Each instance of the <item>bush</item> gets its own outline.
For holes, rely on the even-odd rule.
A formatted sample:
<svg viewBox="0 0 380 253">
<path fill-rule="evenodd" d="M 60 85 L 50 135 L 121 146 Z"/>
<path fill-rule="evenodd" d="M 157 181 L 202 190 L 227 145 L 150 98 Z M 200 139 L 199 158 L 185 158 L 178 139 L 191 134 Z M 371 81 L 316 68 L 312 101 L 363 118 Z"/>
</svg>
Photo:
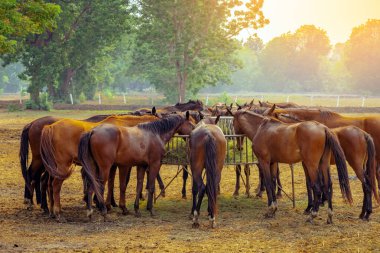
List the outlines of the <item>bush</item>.
<svg viewBox="0 0 380 253">
<path fill-rule="evenodd" d="M 105 89 L 104 89 L 102 93 L 103 93 L 104 97 L 110 100 L 112 100 L 114 96 L 114 93 L 111 89 L 107 88 Z"/>
<path fill-rule="evenodd" d="M 19 106 L 21 105 L 15 104 L 9 104 L 7 107 L 8 112 L 22 111 L 21 110 L 23 109 Z"/>
<path fill-rule="evenodd" d="M 25 103 L 25 109 L 37 110 L 41 110 L 50 111 L 53 106 L 52 102 L 48 100 L 48 95 L 47 93 L 43 93 L 40 95 L 40 99 L 37 103 L 31 100 L 27 100 Z"/>
<path fill-rule="evenodd" d="M 78 99 L 79 99 L 80 103 L 83 103 L 86 99 L 86 97 L 84 93 L 82 92 L 81 92 Z"/>
</svg>

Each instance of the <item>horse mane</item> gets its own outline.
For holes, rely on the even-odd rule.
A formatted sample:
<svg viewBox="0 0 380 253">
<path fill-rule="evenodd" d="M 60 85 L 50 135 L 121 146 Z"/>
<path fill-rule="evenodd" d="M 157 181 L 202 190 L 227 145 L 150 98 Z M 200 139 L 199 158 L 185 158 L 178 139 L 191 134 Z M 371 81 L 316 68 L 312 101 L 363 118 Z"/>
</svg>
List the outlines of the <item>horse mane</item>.
<svg viewBox="0 0 380 253">
<path fill-rule="evenodd" d="M 285 118 L 287 118 L 291 120 L 297 121 L 298 122 L 302 122 L 302 120 L 298 119 L 296 116 L 288 114 L 281 114 L 283 113 L 279 114 L 279 116 L 281 116 Z"/>
<path fill-rule="evenodd" d="M 140 129 L 150 131 L 155 134 L 161 135 L 170 131 L 180 123 L 184 121 L 184 118 L 180 115 L 170 115 L 170 116 L 157 121 L 137 124 L 139 125 L 136 126 Z"/>
</svg>

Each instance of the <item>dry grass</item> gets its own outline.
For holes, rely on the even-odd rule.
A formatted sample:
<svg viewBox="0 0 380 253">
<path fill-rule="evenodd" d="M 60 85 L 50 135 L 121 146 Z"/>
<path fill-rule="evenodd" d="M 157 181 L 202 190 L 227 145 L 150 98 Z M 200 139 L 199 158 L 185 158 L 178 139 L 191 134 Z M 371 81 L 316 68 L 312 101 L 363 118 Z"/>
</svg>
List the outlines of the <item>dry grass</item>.
<svg viewBox="0 0 380 253">
<path fill-rule="evenodd" d="M 182 180 L 179 176 L 167 190 L 167 196 L 158 200 L 155 206 L 158 216 L 152 219 L 145 210 L 145 201 L 141 203 L 143 217 L 123 216 L 120 210 L 114 209 L 109 215 L 110 222 L 103 222 L 99 214 L 95 213 L 95 221 L 87 222 L 82 196 L 82 185 L 78 169 L 64 184 L 62 194 L 63 213 L 69 222 L 60 224 L 42 214 L 37 205 L 33 211 L 27 211 L 23 203 L 23 182 L 18 161 L 19 136 L 21 128 L 32 119 L 42 117 L 45 113 L 32 114 L 23 112 L 11 113 L 0 112 L 0 195 L 0 251 L 86 251 L 97 252 L 101 251 L 130 252 L 252 252 L 354 252 L 378 251 L 380 247 L 380 216 L 379 209 L 375 209 L 370 221 L 365 223 L 357 218 L 361 209 L 362 192 L 359 180 L 350 180 L 355 202 L 352 207 L 344 203 L 340 195 L 336 174 L 333 168 L 334 198 L 334 225 L 326 225 L 327 212 L 325 207 L 321 209 L 319 217 L 314 225 L 305 222 L 306 218 L 302 213 L 306 205 L 306 193 L 303 172 L 299 165 L 295 167 L 296 209 L 292 208 L 291 202 L 285 198 L 280 200 L 278 213 L 274 219 L 264 219 L 263 215 L 266 209 L 266 199 L 248 198 L 242 195 L 236 199 L 232 197 L 235 180 L 235 173 L 233 167 L 226 167 L 223 172 L 219 205 L 218 228 L 210 229 L 205 214 L 206 201 L 202 208 L 200 229 L 192 229 L 188 216 L 191 206 L 190 179 L 187 184 L 189 200 L 182 200 L 180 191 Z M 132 211 L 135 187 L 135 171 L 127 191 L 127 207 Z M 285 190 L 290 193 L 290 171 L 287 165 L 282 165 L 281 174 Z M 69 112 L 54 112 L 54 116 L 68 116 L 76 118 L 84 118 L 97 112 Z M 177 168 L 173 166 L 163 166 L 161 171 L 165 183 L 175 174 Z M 257 181 L 257 168 L 253 168 L 251 177 L 252 193 Z M 350 175 L 354 174 L 350 168 Z"/>
</svg>

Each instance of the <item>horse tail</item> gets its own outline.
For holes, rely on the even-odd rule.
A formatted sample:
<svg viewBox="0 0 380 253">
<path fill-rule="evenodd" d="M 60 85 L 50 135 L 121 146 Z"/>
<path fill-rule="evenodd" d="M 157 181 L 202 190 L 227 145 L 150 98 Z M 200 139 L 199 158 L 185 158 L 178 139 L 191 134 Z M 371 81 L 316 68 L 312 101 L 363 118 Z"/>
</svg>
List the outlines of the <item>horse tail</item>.
<svg viewBox="0 0 380 253">
<path fill-rule="evenodd" d="M 82 165 L 82 167 L 84 174 L 83 174 L 85 181 L 89 183 L 98 199 L 99 203 L 104 204 L 104 200 L 101 188 L 103 188 L 97 179 L 97 170 L 98 166 L 92 155 L 91 149 L 90 142 L 93 132 L 94 131 L 89 131 L 89 132 L 82 134 L 78 148 L 78 159 Z"/>
<path fill-rule="evenodd" d="M 59 169 L 58 169 L 55 157 L 55 153 L 56 153 L 53 141 L 54 134 L 52 125 L 48 125 L 43 128 L 41 136 L 40 152 L 43 163 L 50 176 L 60 179 L 66 179 L 70 174 L 71 173 L 64 174 L 60 173 Z"/>
<path fill-rule="evenodd" d="M 208 133 L 206 138 L 207 138 L 205 145 L 205 165 L 207 180 L 206 186 L 206 190 L 208 194 L 208 199 L 210 210 L 209 210 L 211 214 L 215 217 L 215 215 L 217 211 L 216 203 L 217 195 L 218 180 L 216 179 L 219 177 L 217 173 L 217 152 L 216 143 L 214 137 L 209 134 L 211 133 Z"/>
<path fill-rule="evenodd" d="M 28 184 L 29 186 L 29 179 L 27 175 L 27 165 L 28 161 L 29 145 L 29 131 L 32 124 L 33 123 L 28 123 L 30 124 L 25 125 L 22 131 L 20 138 L 20 142 L 19 157 L 21 168 L 22 175 L 27 186 Z"/>
<path fill-rule="evenodd" d="M 380 200 L 376 186 L 376 176 L 375 155 L 375 146 L 372 138 L 369 134 L 365 133 L 365 138 L 367 146 L 367 158 L 365 170 L 365 177 L 367 178 L 371 188 L 374 194 L 376 200 L 380 205 Z"/>
<path fill-rule="evenodd" d="M 326 147 L 329 147 L 332 152 L 333 155 L 336 163 L 337 168 L 340 187 L 343 196 L 347 199 L 351 205 L 353 201 L 349 183 L 348 174 L 345 155 L 339 143 L 337 136 L 328 129 L 326 127 L 325 131 L 326 137 Z"/>
</svg>

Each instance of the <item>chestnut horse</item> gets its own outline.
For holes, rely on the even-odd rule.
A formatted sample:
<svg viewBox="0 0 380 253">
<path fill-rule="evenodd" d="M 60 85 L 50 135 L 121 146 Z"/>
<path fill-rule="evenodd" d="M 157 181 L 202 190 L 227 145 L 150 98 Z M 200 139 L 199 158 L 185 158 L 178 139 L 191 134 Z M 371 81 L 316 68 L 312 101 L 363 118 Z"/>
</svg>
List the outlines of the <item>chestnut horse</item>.
<svg viewBox="0 0 380 253">
<path fill-rule="evenodd" d="M 374 143 L 372 138 L 369 134 L 357 127 L 353 126 L 345 126 L 330 129 L 336 134 L 346 157 L 347 161 L 354 171 L 358 178 L 362 182 L 363 196 L 363 200 L 362 211 L 359 217 L 364 220 L 367 220 L 372 212 L 372 196 L 371 191 L 373 191 L 376 201 L 377 199 L 378 204 L 380 200 L 377 192 L 376 185 L 375 149 Z M 301 122 L 301 121 L 291 117 L 291 116 L 284 114 L 276 114 L 276 117 L 283 122 L 292 123 Z M 306 213 L 310 212 L 312 206 L 310 189 L 308 186 L 308 206 L 305 211 Z M 332 156 L 330 163 L 331 165 L 335 165 L 335 161 Z"/>
<path fill-rule="evenodd" d="M 80 165 L 78 158 L 78 147 L 81 135 L 83 133 L 90 130 L 96 126 L 105 123 L 127 126 L 133 126 L 139 123 L 159 120 L 156 116 L 149 115 L 141 116 L 126 115 L 124 116 L 111 116 L 100 122 L 96 123 L 86 122 L 78 120 L 67 119 L 63 119 L 52 124 L 44 127 L 41 136 L 41 155 L 43 163 L 51 178 L 51 182 L 49 184 L 49 189 L 50 215 L 55 215 L 58 221 L 61 219 L 60 214 L 60 196 L 59 194 L 63 181 L 71 175 L 73 167 L 73 163 Z M 125 207 L 121 206 L 120 208 L 125 212 Z"/>
<path fill-rule="evenodd" d="M 141 124 L 133 127 L 124 127 L 107 124 L 101 125 L 84 134 L 81 138 L 78 157 L 83 166 L 86 177 L 90 185 L 88 194 L 89 198 L 87 208 L 87 214 L 90 219 L 93 211 L 90 197 L 94 191 L 99 201 L 102 213 L 105 216 L 107 212 L 103 198 L 104 186 L 108 179 L 109 170 L 113 164 L 117 165 L 121 174 L 125 176 L 128 170 L 133 166 L 145 166 L 149 167 L 148 192 L 148 199 L 147 208 L 153 216 L 153 195 L 155 188 L 154 181 L 158 173 L 161 166 L 161 161 L 165 153 L 165 145 L 178 130 L 178 129 L 187 125 L 193 125 L 189 120 L 189 114 L 187 111 L 185 119 L 182 115 L 171 115 L 166 118 L 153 122 Z M 138 180 L 136 192 L 135 209 L 136 215 L 139 215 L 138 205 L 139 199 L 139 194 L 142 189 L 142 184 L 141 175 L 143 176 L 145 171 L 138 167 Z M 123 190 L 121 190 L 120 203 L 125 206 L 125 185 L 123 185 Z"/>
<path fill-rule="evenodd" d="M 206 191 L 208 198 L 208 210 L 212 229 L 216 227 L 216 221 L 217 207 L 216 203 L 217 199 L 218 188 L 221 178 L 221 172 L 223 167 L 226 154 L 226 147 L 227 143 L 224 135 L 221 129 L 214 124 L 207 124 L 202 120 L 191 133 L 189 137 L 190 151 L 190 164 L 192 173 L 193 183 L 192 191 L 193 197 L 193 201 L 191 213 L 194 215 L 193 220 L 193 227 L 198 229 L 199 225 L 198 221 L 202 200 Z M 203 168 L 205 168 L 207 182 L 205 187 L 203 182 L 202 175 Z"/>
<path fill-rule="evenodd" d="M 41 194 L 40 183 L 41 175 L 45 170 L 41 157 L 40 152 L 40 141 L 42 130 L 44 126 L 49 125 L 61 120 L 61 118 L 54 117 L 50 116 L 44 116 L 46 117 L 39 118 L 24 126 L 20 138 L 20 144 L 19 157 L 21 168 L 22 173 L 25 183 L 24 200 L 25 204 L 28 204 L 28 209 L 32 207 L 33 203 L 33 199 L 34 189 L 36 192 L 36 196 L 37 204 L 41 204 L 42 208 L 47 208 L 46 194 L 44 193 Z M 96 122 L 106 119 L 109 115 L 96 115 L 82 121 L 91 122 Z M 29 154 L 29 142 L 32 156 L 31 163 L 27 169 Z"/>
<path fill-rule="evenodd" d="M 240 134 L 245 134 L 252 142 L 252 148 L 258 159 L 260 169 L 263 173 L 268 199 L 268 211 L 265 217 L 273 217 L 277 208 L 276 196 L 274 191 L 275 179 L 276 175 L 271 164 L 276 163 L 286 163 L 290 164 L 302 161 L 304 165 L 306 178 L 310 181 L 314 196 L 313 209 L 310 218 L 310 223 L 317 216 L 319 208 L 321 192 L 321 186 L 318 178 L 320 173 L 322 173 L 323 181 L 323 192 L 328 200 L 328 217 L 327 222 L 332 224 L 332 184 L 328 165 L 331 151 L 337 164 L 339 181 L 342 194 L 347 199 L 349 203 L 352 203 L 352 197 L 349 184 L 347 170 L 344 153 L 340 146 L 336 136 L 325 126 L 316 122 L 304 122 L 292 124 L 287 124 L 275 119 L 265 117 L 249 111 L 239 110 L 233 114 L 235 131 Z"/>
<path fill-rule="evenodd" d="M 321 109 L 293 108 L 287 109 L 276 109 L 273 113 L 280 113 L 287 114 L 297 119 L 302 120 L 314 120 L 323 124 L 330 128 L 333 128 L 352 125 L 358 127 L 366 132 L 372 136 L 375 146 L 376 152 L 377 172 L 376 176 L 378 184 L 378 190 L 380 190 L 380 116 L 364 116 L 356 117 L 344 116 L 339 114 L 335 112 L 330 111 Z"/>
</svg>

